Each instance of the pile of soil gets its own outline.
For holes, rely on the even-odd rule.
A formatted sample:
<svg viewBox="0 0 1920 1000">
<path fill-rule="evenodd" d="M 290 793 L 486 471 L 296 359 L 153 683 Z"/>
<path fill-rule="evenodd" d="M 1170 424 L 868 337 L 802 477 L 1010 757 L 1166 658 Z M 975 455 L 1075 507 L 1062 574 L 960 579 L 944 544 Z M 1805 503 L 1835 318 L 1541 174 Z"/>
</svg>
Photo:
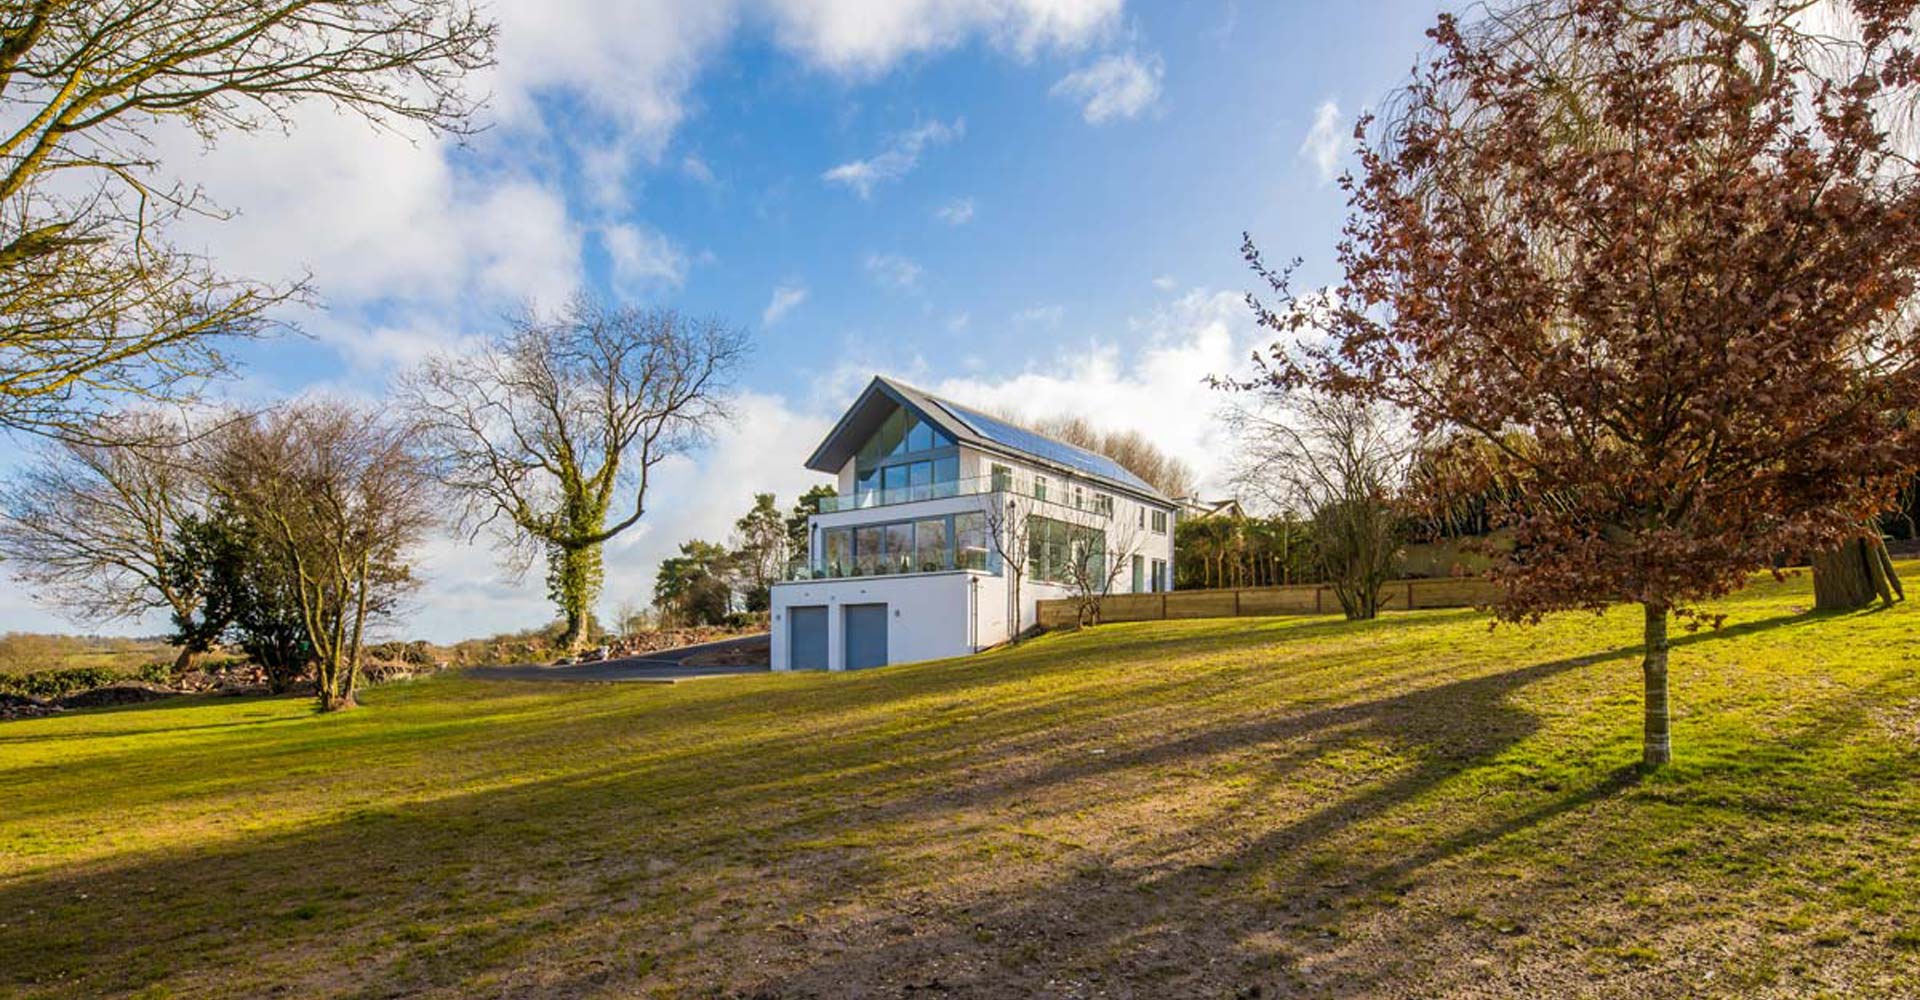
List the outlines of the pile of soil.
<svg viewBox="0 0 1920 1000">
<path fill-rule="evenodd" d="M 67 709 L 105 707 L 144 703 L 178 696 L 180 692 L 157 685 L 133 682 L 126 682 L 108 685 L 64 696 L 55 702 L 58 707 Z"/>
<path fill-rule="evenodd" d="M 180 693 L 248 694 L 268 691 L 267 676 L 263 669 L 250 663 L 224 665 L 213 670 L 193 669 L 177 675 L 166 687 Z"/>
<path fill-rule="evenodd" d="M 399 660 L 368 658 L 361 667 L 361 676 L 369 684 L 385 683 L 398 680 L 405 680 L 433 673 L 440 669 L 437 664 L 422 664 Z"/>
<path fill-rule="evenodd" d="M 677 649 L 699 644 L 751 634 L 765 629 L 748 629 L 719 626 L 697 626 L 693 627 L 662 629 L 633 634 L 609 642 L 610 658 L 627 657 L 665 650 Z"/>
</svg>

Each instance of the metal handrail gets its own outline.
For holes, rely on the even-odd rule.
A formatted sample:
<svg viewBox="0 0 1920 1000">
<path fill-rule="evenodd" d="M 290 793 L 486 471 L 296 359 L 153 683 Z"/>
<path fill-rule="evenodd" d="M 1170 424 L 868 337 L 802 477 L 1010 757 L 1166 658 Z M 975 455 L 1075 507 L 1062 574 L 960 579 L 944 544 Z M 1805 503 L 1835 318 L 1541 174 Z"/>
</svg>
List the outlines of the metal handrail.
<svg viewBox="0 0 1920 1000">
<path fill-rule="evenodd" d="M 823 514 L 874 508 L 914 502 L 991 493 L 1008 493 L 1098 516 L 1112 517 L 1112 509 L 1102 510 L 1092 506 L 1076 507 L 1058 490 L 1036 491 L 1030 477 L 989 475 L 952 480 L 947 482 L 868 491 L 823 498 L 818 511 Z"/>
</svg>

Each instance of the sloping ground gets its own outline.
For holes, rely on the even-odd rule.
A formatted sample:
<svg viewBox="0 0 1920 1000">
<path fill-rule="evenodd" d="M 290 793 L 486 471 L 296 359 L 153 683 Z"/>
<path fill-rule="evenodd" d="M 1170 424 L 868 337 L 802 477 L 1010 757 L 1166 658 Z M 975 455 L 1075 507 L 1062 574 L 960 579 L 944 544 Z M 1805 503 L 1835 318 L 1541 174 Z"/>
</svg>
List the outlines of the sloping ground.
<svg viewBox="0 0 1920 1000">
<path fill-rule="evenodd" d="M 1497 628 L 1469 611 L 1415 612 L 1359 626 L 1324 618 L 1143 623 L 1055 637 L 974 659 L 842 675 L 763 675 L 674 686 L 544 685 L 445 678 L 376 689 L 357 713 L 319 718 L 301 700 L 185 702 L 0 725 L 0 994 L 578 996 L 1695 996 L 1920 995 L 1920 610 L 1809 617 L 1806 580 L 1759 584 L 1727 604 L 1728 628 L 1680 638 L 1674 657 L 1677 765 L 1637 780 L 1637 615 L 1567 616 L 1536 629 Z"/>
</svg>

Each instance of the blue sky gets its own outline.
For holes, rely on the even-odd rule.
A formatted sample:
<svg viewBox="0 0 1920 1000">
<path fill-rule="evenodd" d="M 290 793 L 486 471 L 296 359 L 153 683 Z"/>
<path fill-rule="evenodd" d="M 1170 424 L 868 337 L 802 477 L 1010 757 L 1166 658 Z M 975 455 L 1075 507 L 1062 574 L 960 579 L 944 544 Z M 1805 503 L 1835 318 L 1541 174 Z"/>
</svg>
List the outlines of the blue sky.
<svg viewBox="0 0 1920 1000">
<path fill-rule="evenodd" d="M 244 348 L 245 378 L 222 391 L 254 400 L 323 391 L 378 399 L 395 371 L 489 331 L 518 303 L 556 303 L 572 289 L 721 316 L 755 333 L 737 418 L 701 453 L 666 470 L 642 525 L 610 546 L 606 605 L 648 595 L 656 562 L 686 537 L 722 538 L 753 490 L 776 489 L 784 502 L 817 478 L 798 463 L 868 375 L 883 371 L 956 397 L 1039 416 L 1068 411 L 1148 433 L 1210 476 L 1228 449 L 1202 376 L 1234 367 L 1261 341 L 1238 298 L 1252 283 L 1237 253 L 1242 230 L 1252 230 L 1272 258 L 1304 257 L 1306 282 L 1326 280 L 1345 205 L 1330 175 L 1343 166 L 1355 116 L 1404 79 L 1441 4 L 1433 1 L 1125 3 L 1121 0 L 557 0 L 500 5 L 500 65 L 474 83 L 490 95 L 485 131 L 462 144 L 423 134 L 380 134 L 318 106 L 301 110 L 290 133 L 236 137 L 207 152 L 185 136 L 162 136 L 161 153 L 238 217 L 181 234 L 234 271 L 271 279 L 309 273 L 320 302 L 289 317 L 308 332 Z M 445 536 L 421 554 L 428 583 L 401 632 L 441 639 L 534 625 L 548 617 L 538 573 L 517 581 L 500 573 L 488 544 Z M 10 580 L 0 601 L 0 629 L 143 631 L 160 623 L 72 623 L 33 605 Z"/>
</svg>

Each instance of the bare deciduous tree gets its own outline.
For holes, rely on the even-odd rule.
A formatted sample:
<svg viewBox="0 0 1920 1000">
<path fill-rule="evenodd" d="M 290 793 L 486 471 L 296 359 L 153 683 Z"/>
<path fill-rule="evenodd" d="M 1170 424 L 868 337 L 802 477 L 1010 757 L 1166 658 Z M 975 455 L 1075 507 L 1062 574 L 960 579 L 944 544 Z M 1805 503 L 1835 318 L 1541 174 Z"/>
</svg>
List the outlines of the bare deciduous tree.
<svg viewBox="0 0 1920 1000">
<path fill-rule="evenodd" d="M 498 525 L 514 565 L 524 569 L 537 555 L 547 557 L 550 594 L 567 620 L 562 645 L 570 649 L 582 642 L 602 579 L 602 545 L 643 517 L 652 473 L 661 462 L 693 449 L 724 418 L 732 380 L 749 347 L 745 334 L 714 319 L 689 319 L 670 309 L 605 308 L 582 298 L 552 320 L 529 315 L 473 354 L 432 358 L 403 380 L 402 400 L 425 428 L 440 477 L 465 500 L 463 527 L 473 534 Z M 610 513 L 623 490 L 625 513 L 609 523 Z"/>
<path fill-rule="evenodd" d="M 211 481 L 239 515 L 259 531 L 289 570 L 317 675 L 317 695 L 323 711 L 353 708 L 359 681 L 363 641 L 369 624 L 392 612 L 416 582 L 406 557 L 438 521 L 437 486 L 418 451 L 419 431 L 414 425 L 343 403 L 305 400 L 257 418 L 236 421 L 214 438 L 206 460 Z"/>
<path fill-rule="evenodd" d="M 1016 642 L 1020 639 L 1022 614 L 1021 591 L 1030 557 L 1030 543 L 1037 518 L 1034 509 L 1038 501 L 1017 495 L 1010 487 L 991 494 L 983 512 L 985 524 L 990 545 L 1001 561 L 1007 580 L 1007 641 Z"/>
<path fill-rule="evenodd" d="M 1015 413 L 1002 411 L 998 414 L 1010 422 L 1023 425 L 1040 434 L 1110 458 L 1170 498 L 1192 495 L 1195 484 L 1193 471 L 1186 463 L 1170 455 L 1138 431 L 1104 429 L 1079 416 L 1059 416 L 1027 421 Z"/>
<path fill-rule="evenodd" d="M 1239 437 L 1242 451 L 1233 477 L 1238 488 L 1277 509 L 1297 514 L 1305 521 L 1317 563 L 1350 620 L 1375 618 L 1399 548 L 1396 503 L 1416 451 L 1412 437 L 1387 407 L 1351 398 L 1317 393 L 1269 393 L 1259 406 L 1235 408 L 1229 418 Z"/>
<path fill-rule="evenodd" d="M 276 288 L 224 276 L 209 261 L 167 242 L 168 225 L 188 214 L 219 215 L 197 186 L 167 175 L 156 153 L 156 137 L 173 122 L 191 130 L 207 145 L 226 133 L 291 126 L 290 112 L 299 103 L 316 99 L 384 126 L 413 121 L 434 129 L 465 130 L 474 106 L 458 89 L 463 75 L 491 60 L 493 29 L 465 0 L 257 0 L 245 3 L 206 3 L 199 0 L 25 0 L 0 6 L 0 228 L 0 427 L 61 436 L 84 433 L 91 419 L 123 397 L 175 400 L 228 367 L 218 343 L 262 331 L 269 309 L 304 288 Z"/>
<path fill-rule="evenodd" d="M 91 422 L 82 434 L 48 444 L 38 461 L 25 465 L 0 492 L 0 552 L 17 578 L 31 586 L 36 599 L 61 609 L 87 628 L 164 610 L 189 623 L 200 610 L 200 598 L 181 577 L 168 572 L 169 548 L 181 526 L 205 507 L 202 487 L 166 450 L 150 442 L 181 436 L 176 422 L 143 411 Z M 184 669 L 198 650 L 183 645 L 176 666 Z"/>
<path fill-rule="evenodd" d="M 1078 624 L 1084 626 L 1099 624 L 1103 603 L 1128 567 L 1127 557 L 1138 549 L 1140 535 L 1137 522 L 1109 518 L 1101 524 L 1069 523 L 1068 534 L 1069 556 L 1063 580 L 1076 606 Z"/>
</svg>

